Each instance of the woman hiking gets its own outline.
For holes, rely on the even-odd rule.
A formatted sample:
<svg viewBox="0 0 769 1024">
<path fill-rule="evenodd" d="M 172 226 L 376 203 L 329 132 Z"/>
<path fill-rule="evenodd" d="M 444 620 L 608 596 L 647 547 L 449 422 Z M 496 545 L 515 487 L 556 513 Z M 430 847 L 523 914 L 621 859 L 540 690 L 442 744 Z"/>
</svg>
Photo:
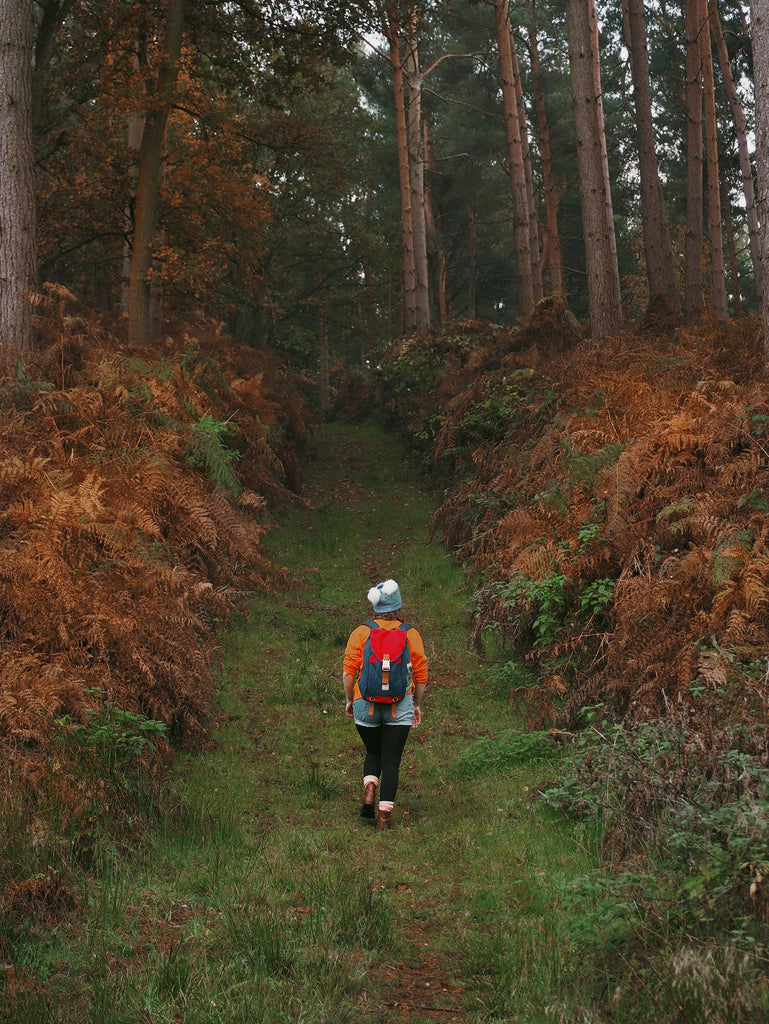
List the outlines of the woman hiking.
<svg viewBox="0 0 769 1024">
<path fill-rule="evenodd" d="M 362 818 L 374 819 L 377 788 L 379 792 L 377 830 L 389 829 L 398 786 L 401 758 L 411 727 L 420 725 L 428 670 L 423 640 L 418 631 L 404 622 L 400 590 L 396 581 L 389 579 L 371 588 L 366 596 L 373 609 L 373 620 L 354 629 L 348 640 L 343 660 L 343 683 L 347 715 L 353 718 L 365 747 L 363 771 L 364 796 L 360 812 Z"/>
</svg>

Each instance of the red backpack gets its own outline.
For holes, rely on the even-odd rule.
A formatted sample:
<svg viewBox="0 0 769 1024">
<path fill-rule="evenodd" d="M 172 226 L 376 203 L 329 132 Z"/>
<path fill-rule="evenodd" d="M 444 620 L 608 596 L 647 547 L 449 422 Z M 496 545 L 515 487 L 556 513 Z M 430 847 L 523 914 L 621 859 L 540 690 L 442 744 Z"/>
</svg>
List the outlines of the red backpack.
<svg viewBox="0 0 769 1024">
<path fill-rule="evenodd" d="M 412 670 L 407 633 L 410 625 L 403 623 L 396 629 L 381 628 L 373 620 L 365 623 L 371 630 L 363 648 L 363 665 L 358 683 L 361 696 L 372 702 L 396 703 L 404 697 L 411 683 Z"/>
</svg>

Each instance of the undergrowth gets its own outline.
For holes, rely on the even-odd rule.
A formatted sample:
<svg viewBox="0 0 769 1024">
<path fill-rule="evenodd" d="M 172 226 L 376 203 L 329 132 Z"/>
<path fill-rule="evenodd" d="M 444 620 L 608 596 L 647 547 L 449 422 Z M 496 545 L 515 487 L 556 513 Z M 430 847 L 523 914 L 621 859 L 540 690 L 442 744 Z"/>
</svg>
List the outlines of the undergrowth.
<svg viewBox="0 0 769 1024">
<path fill-rule="evenodd" d="M 111 840 L 118 845 L 140 824 L 160 790 L 173 748 L 206 743 L 221 627 L 251 590 L 273 586 L 277 578 L 261 544 L 272 506 L 291 501 L 305 432 L 302 397 L 280 374 L 266 353 L 240 349 L 220 335 L 185 337 L 132 353 L 103 325 L 79 311 L 64 289 L 49 287 L 37 302 L 38 347 L 13 373 L 0 379 L 0 503 L 4 512 L 0 528 L 0 758 L 3 768 L 4 827 L 0 836 L 0 896 L 13 900 L 34 866 L 44 865 L 64 881 L 70 868 L 102 865 Z"/>
<path fill-rule="evenodd" d="M 769 492 L 769 453 L 765 440 L 769 390 L 756 321 L 683 330 L 665 339 L 629 333 L 594 346 L 573 333 L 558 304 L 548 301 L 513 334 L 473 325 L 442 368 L 411 350 L 395 353 L 386 370 L 397 378 L 407 365 L 418 379 L 390 401 L 390 417 L 408 428 L 446 490 L 431 523 L 463 561 L 474 593 L 470 641 L 482 652 L 491 644 L 503 653 L 498 673 L 531 732 L 533 748 L 545 734 L 572 744 L 557 781 L 542 786 L 547 803 L 594 829 L 603 849 L 603 867 L 570 884 L 559 934 L 579 962 L 591 1004 L 617 1020 L 761 1020 L 766 1014 L 767 988 L 758 981 L 767 961 L 767 765 L 769 553 L 767 549 L 766 496 Z M 503 766 L 521 744 L 515 737 L 485 745 L 479 756 Z M 485 396 L 508 394 L 509 406 Z M 478 430 L 479 407 L 488 414 Z"/>
</svg>

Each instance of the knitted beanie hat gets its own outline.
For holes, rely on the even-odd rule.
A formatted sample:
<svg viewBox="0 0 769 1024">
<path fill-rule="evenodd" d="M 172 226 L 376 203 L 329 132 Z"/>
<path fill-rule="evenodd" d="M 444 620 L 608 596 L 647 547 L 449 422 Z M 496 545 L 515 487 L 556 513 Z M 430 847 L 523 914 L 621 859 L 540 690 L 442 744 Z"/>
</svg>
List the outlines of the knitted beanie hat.
<svg viewBox="0 0 769 1024">
<path fill-rule="evenodd" d="M 395 611 L 401 608 L 401 594 L 397 583 L 392 578 L 380 583 L 373 587 L 368 591 L 367 598 L 372 604 L 374 613 L 376 615 Z"/>
</svg>

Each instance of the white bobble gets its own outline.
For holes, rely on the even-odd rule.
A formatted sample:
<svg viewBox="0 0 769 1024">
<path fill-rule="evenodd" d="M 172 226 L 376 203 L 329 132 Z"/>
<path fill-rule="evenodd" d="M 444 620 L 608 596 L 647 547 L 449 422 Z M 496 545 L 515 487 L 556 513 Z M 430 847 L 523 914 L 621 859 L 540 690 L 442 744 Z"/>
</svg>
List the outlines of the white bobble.
<svg viewBox="0 0 769 1024">
<path fill-rule="evenodd" d="M 394 579 L 389 579 L 383 583 L 382 588 L 382 592 L 387 595 L 394 594 L 398 589 L 398 585 Z"/>
<path fill-rule="evenodd" d="M 381 598 L 381 593 L 378 587 L 372 587 L 369 591 L 367 595 L 368 601 L 374 605 L 378 604 Z"/>
</svg>

